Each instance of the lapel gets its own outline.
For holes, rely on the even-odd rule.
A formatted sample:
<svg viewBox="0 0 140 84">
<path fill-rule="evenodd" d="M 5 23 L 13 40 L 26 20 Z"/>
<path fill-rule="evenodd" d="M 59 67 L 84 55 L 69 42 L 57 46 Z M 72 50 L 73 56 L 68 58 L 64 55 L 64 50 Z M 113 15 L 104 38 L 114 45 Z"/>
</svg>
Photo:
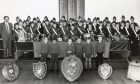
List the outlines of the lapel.
<svg viewBox="0 0 140 84">
<path fill-rule="evenodd" d="M 6 30 L 6 25 L 4 21 L 2 24 L 2 25 L 5 30 Z M 9 22 L 8 21 L 9 29 L 10 31 L 11 29 L 11 27 Z"/>
<path fill-rule="evenodd" d="M 2 24 L 3 32 L 6 30 L 6 26 L 4 21 Z"/>
</svg>

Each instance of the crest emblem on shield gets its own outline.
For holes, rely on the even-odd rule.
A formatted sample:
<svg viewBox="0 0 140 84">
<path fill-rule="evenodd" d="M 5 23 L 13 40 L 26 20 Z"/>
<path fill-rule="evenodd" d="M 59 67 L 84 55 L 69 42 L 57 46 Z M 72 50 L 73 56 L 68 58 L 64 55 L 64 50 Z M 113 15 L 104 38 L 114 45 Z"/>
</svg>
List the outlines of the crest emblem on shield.
<svg viewBox="0 0 140 84">
<path fill-rule="evenodd" d="M 81 76 L 83 69 L 83 65 L 80 59 L 77 57 L 73 55 L 71 56 L 65 57 L 62 62 L 61 65 L 61 70 L 63 75 L 68 81 L 72 82 L 76 80 Z"/>
<path fill-rule="evenodd" d="M 104 80 L 109 78 L 112 74 L 113 69 L 112 68 L 109 64 L 105 63 L 101 65 L 100 65 L 98 69 L 98 72 L 102 79 L 104 79 Z"/>
<path fill-rule="evenodd" d="M 9 64 L 7 65 L 2 68 L 2 73 L 5 79 L 9 80 L 7 81 L 12 81 L 16 80 L 19 74 L 19 66 L 15 64 Z"/>
<path fill-rule="evenodd" d="M 36 63 L 33 63 L 33 72 L 36 77 L 40 79 L 43 79 L 45 76 L 47 71 L 47 67 L 46 62 L 40 62 Z"/>
</svg>

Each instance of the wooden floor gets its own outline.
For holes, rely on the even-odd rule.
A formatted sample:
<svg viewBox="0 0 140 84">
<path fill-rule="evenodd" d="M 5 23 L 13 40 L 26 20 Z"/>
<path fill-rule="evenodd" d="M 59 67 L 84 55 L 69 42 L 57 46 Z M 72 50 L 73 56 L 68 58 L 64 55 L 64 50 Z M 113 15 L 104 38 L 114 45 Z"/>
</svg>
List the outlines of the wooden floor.
<svg viewBox="0 0 140 84">
<path fill-rule="evenodd" d="M 5 77 L 4 79 L 1 73 L 0 74 L 0 84 L 140 84 L 140 82 L 135 82 L 131 80 L 126 78 L 127 74 L 127 70 L 117 69 L 116 71 L 115 69 L 111 77 L 107 80 L 102 80 L 99 75 L 98 76 L 97 70 L 89 71 L 84 72 L 83 77 L 81 77 L 77 80 L 75 82 L 71 83 L 64 78 L 63 75 L 58 73 L 59 72 L 53 71 L 53 72 L 51 71 L 47 72 L 47 73 L 44 79 L 40 80 L 35 77 L 32 71 L 33 70 L 22 70 L 21 69 L 20 74 L 17 80 L 13 82 L 8 82 L 10 81 L 5 80 Z"/>
</svg>

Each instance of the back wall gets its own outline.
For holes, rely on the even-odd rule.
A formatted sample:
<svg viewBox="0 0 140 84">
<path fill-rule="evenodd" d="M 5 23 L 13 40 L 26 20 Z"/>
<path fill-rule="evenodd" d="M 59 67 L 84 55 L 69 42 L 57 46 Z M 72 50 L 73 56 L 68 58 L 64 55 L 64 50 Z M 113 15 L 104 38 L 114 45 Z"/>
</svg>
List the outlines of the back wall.
<svg viewBox="0 0 140 84">
<path fill-rule="evenodd" d="M 48 16 L 49 19 L 53 19 L 51 18 L 56 17 L 57 21 L 59 18 L 59 0 L 0 0 L 0 22 L 4 21 L 3 20 L 3 16 L 7 15 L 10 16 L 10 20 L 11 22 L 15 22 L 15 20 L 16 16 L 20 16 L 22 19 L 26 19 L 26 18 L 29 14 L 32 18 L 33 17 L 39 16 L 42 20 L 44 16 Z M 124 15 L 126 16 L 126 19 L 129 19 L 131 15 L 135 17 L 136 22 L 140 24 L 140 0 L 85 0 L 85 18 L 87 19 L 88 17 L 93 19 L 93 17 L 97 16 L 103 19 L 107 16 L 108 16 L 111 21 L 112 19 L 112 17 L 115 16 L 118 18 L 118 22 L 119 21 L 121 16 Z"/>
<path fill-rule="evenodd" d="M 114 16 L 118 17 L 117 18 L 119 22 L 121 17 L 123 15 L 125 15 L 127 20 L 128 18 L 129 20 L 130 16 L 134 16 L 137 23 L 139 23 L 140 26 L 140 0 L 85 0 L 85 15 L 86 19 L 89 17 L 93 19 L 96 15 L 96 17 L 101 17 L 99 18 L 104 19 L 107 15 L 112 22 L 112 17 Z"/>
<path fill-rule="evenodd" d="M 3 16 L 7 15 L 10 16 L 10 20 L 11 22 L 15 22 L 16 15 L 17 16 L 21 17 L 21 19 L 26 19 L 26 18 L 29 14 L 32 18 L 35 17 L 39 16 L 42 20 L 44 17 L 44 16 L 48 16 L 49 19 L 53 19 L 51 18 L 56 17 L 57 21 L 59 18 L 58 19 L 59 15 L 59 8 L 58 10 L 59 4 L 59 0 L 0 0 L 0 22 L 3 21 Z"/>
</svg>

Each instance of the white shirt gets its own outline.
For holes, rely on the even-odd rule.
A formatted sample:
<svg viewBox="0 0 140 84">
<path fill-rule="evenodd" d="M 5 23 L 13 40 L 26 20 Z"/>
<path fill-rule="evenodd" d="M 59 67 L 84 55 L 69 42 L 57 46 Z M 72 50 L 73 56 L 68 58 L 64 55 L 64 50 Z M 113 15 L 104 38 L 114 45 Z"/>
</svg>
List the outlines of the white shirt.
<svg viewBox="0 0 140 84">
<path fill-rule="evenodd" d="M 9 26 L 8 22 L 5 22 L 6 30 L 9 32 L 7 33 L 11 32 L 9 30 Z"/>
</svg>

